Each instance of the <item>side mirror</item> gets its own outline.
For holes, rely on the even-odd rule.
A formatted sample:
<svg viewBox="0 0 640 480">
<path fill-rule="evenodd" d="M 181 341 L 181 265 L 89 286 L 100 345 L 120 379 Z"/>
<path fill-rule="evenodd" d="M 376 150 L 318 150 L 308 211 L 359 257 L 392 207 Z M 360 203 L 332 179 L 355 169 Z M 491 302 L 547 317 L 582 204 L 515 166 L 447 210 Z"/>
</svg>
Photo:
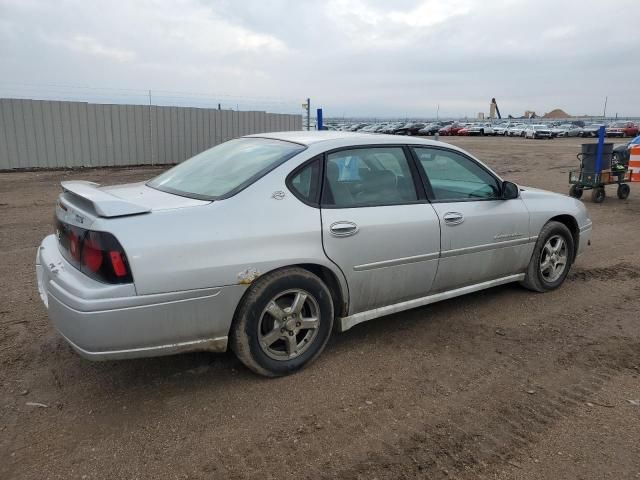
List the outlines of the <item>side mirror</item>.
<svg viewBox="0 0 640 480">
<path fill-rule="evenodd" d="M 502 199 L 504 200 L 517 199 L 519 196 L 519 187 L 515 183 L 507 181 L 502 182 Z"/>
</svg>

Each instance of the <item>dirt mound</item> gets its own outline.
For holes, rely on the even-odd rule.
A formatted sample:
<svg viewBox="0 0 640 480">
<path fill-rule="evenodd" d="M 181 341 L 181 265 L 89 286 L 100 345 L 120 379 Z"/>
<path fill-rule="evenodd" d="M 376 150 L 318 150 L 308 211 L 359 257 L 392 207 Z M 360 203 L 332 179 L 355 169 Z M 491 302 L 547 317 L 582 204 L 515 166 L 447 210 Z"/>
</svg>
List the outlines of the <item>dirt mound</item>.
<svg viewBox="0 0 640 480">
<path fill-rule="evenodd" d="M 567 118 L 571 117 L 571 116 L 561 109 L 555 109 L 545 114 L 542 118 L 555 119 Z"/>
</svg>

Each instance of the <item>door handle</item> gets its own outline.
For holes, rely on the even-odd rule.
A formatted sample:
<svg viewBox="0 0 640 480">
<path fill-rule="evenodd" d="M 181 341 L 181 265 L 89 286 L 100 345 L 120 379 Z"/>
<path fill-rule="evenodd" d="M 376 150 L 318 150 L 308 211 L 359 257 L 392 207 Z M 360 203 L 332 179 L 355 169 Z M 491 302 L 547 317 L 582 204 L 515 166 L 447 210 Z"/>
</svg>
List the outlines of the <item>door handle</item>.
<svg viewBox="0 0 640 480">
<path fill-rule="evenodd" d="M 353 235 L 358 232 L 358 227 L 355 223 L 347 221 L 339 221 L 331 224 L 329 228 L 331 234 L 336 237 L 345 237 Z"/>
<path fill-rule="evenodd" d="M 451 225 L 456 225 L 460 224 L 464 221 L 464 217 L 461 213 L 457 212 L 446 212 L 443 217 L 446 224 Z"/>
</svg>

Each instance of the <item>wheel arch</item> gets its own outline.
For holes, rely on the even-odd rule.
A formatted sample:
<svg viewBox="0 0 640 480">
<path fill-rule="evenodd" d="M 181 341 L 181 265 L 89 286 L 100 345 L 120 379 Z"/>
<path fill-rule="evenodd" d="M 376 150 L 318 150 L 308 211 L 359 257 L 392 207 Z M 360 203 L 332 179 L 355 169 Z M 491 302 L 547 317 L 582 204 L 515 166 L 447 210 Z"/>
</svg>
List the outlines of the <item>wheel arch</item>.
<svg viewBox="0 0 640 480">
<path fill-rule="evenodd" d="M 325 283 L 331 294 L 334 307 L 334 314 L 338 317 L 347 315 L 348 309 L 348 304 L 347 302 L 348 296 L 347 292 L 343 292 L 343 288 L 336 273 L 329 268 L 323 265 L 312 263 L 302 263 L 304 264 L 291 265 L 291 267 L 297 267 L 302 268 L 316 275 Z"/>
<path fill-rule="evenodd" d="M 316 263 L 291 263 L 293 264 L 283 265 L 264 272 L 260 276 L 283 270 L 290 268 L 301 268 L 315 275 L 323 281 L 329 290 L 331 295 L 334 308 L 334 314 L 338 317 L 348 315 L 348 288 L 345 281 L 341 283 L 337 273 L 327 266 Z M 235 309 L 234 314 L 234 321 L 235 323 L 236 314 L 240 306 L 251 289 L 251 285 L 249 285 Z"/>
<path fill-rule="evenodd" d="M 567 214 L 563 214 L 552 217 L 548 221 L 556 221 L 563 224 L 568 228 L 571 233 L 573 239 L 574 247 L 573 257 L 574 261 L 577 255 L 579 242 L 580 232 L 579 226 L 576 218 L 571 215 Z"/>
</svg>

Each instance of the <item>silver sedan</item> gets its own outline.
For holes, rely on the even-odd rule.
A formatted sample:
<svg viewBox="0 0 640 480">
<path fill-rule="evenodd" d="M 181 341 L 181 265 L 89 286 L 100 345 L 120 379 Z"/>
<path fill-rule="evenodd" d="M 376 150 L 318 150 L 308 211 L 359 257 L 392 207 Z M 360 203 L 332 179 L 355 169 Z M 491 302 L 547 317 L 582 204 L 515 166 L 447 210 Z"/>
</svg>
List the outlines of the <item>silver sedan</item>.
<svg viewBox="0 0 640 480">
<path fill-rule="evenodd" d="M 446 143 L 410 138 L 340 132 L 290 132 L 248 136 L 218 145 L 144 183 L 104 187 L 86 181 L 63 182 L 56 208 L 56 233 L 45 238 L 37 252 L 36 266 L 40 295 L 57 330 L 79 354 L 93 360 L 156 356 L 196 350 L 223 351 L 230 347 L 247 367 L 262 375 L 275 376 L 291 373 L 310 363 L 320 354 L 334 329 L 342 331 L 374 318 L 514 281 L 540 293 L 561 286 L 573 262 L 589 242 L 592 225 L 580 200 L 507 182 L 470 154 Z"/>
</svg>

